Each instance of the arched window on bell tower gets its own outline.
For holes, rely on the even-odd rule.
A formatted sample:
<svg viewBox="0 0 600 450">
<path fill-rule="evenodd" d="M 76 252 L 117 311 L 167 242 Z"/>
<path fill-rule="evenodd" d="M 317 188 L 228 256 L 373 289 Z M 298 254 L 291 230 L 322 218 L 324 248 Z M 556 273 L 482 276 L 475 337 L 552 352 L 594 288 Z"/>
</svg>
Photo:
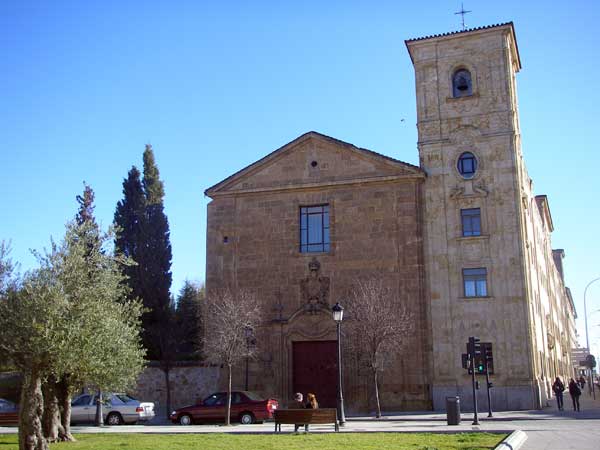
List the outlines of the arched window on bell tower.
<svg viewBox="0 0 600 450">
<path fill-rule="evenodd" d="M 468 70 L 464 69 L 458 69 L 454 74 L 452 78 L 453 97 L 457 98 L 472 95 L 472 81 L 471 74 Z"/>
</svg>

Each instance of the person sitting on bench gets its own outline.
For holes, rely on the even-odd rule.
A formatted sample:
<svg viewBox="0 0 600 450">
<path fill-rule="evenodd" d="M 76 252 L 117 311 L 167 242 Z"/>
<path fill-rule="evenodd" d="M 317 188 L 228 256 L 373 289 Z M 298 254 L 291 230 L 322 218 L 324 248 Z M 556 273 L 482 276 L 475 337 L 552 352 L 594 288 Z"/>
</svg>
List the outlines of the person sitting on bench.
<svg viewBox="0 0 600 450">
<path fill-rule="evenodd" d="M 303 409 L 305 408 L 305 404 L 303 402 L 303 394 L 299 392 L 295 394 L 293 408 L 298 409 Z M 295 424 L 295 427 L 294 432 L 298 432 L 298 430 L 302 424 Z"/>
<path fill-rule="evenodd" d="M 305 408 L 310 409 L 318 409 L 319 407 L 315 394 L 311 393 L 307 393 L 307 401 L 305 405 Z M 305 432 L 309 432 L 309 424 L 305 424 Z"/>
</svg>

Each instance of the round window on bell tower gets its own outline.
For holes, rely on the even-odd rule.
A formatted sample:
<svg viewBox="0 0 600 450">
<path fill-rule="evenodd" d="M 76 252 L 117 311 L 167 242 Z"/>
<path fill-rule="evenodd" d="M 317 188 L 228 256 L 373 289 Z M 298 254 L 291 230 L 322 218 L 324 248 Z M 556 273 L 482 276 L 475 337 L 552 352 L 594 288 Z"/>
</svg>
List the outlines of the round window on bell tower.
<svg viewBox="0 0 600 450">
<path fill-rule="evenodd" d="M 478 166 L 478 162 L 476 158 L 473 153 L 469 152 L 464 152 L 459 156 L 457 164 L 457 169 L 461 176 L 466 179 L 471 179 L 475 176 Z"/>
</svg>

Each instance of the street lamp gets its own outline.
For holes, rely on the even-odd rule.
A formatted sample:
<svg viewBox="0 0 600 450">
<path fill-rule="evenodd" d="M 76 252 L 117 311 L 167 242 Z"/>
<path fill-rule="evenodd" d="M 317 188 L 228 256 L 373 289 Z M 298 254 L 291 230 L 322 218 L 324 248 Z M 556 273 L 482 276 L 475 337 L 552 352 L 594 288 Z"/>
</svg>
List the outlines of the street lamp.
<svg viewBox="0 0 600 450">
<path fill-rule="evenodd" d="M 589 341 L 588 319 L 587 314 L 587 309 L 586 296 L 589 286 L 595 282 L 600 280 L 600 277 L 598 277 L 589 282 L 586 287 L 584 291 L 584 314 L 586 334 L 586 345 L 589 355 L 591 351 Z M 593 378 L 593 368 L 590 367 L 590 377 L 592 392 L 595 400 L 595 394 Z"/>
<path fill-rule="evenodd" d="M 333 319 L 336 323 L 337 327 L 337 339 L 338 347 L 337 345 L 338 367 L 338 390 L 337 394 L 338 400 L 338 408 L 339 426 L 345 426 L 345 418 L 342 387 L 342 362 L 341 339 L 341 323 L 343 319 L 343 307 L 337 302 L 332 308 Z"/>
</svg>

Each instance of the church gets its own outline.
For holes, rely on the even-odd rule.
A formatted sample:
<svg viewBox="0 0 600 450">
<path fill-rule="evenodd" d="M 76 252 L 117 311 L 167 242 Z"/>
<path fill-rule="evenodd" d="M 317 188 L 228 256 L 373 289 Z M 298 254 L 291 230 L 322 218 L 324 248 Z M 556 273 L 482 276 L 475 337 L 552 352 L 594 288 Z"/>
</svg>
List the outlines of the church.
<svg viewBox="0 0 600 450">
<path fill-rule="evenodd" d="M 516 80 L 521 64 L 513 22 L 404 41 L 415 70 L 419 167 L 311 130 L 206 190 L 208 198 L 206 292 L 223 287 L 253 292 L 264 305 L 264 321 L 257 333 L 259 357 L 249 363 L 249 388 L 280 399 L 285 405 L 295 392 L 315 392 L 322 406 L 335 406 L 337 381 L 336 330 L 330 307 L 343 302 L 356 280 L 383 276 L 400 306 L 409 311 L 414 331 L 398 348 L 380 377 L 380 393 L 383 411 L 444 409 L 446 397 L 459 395 L 466 410 L 472 403 L 471 377 L 460 362 L 470 335 L 490 344 L 493 353 L 492 394 L 494 410 L 540 409 L 552 395 L 551 386 L 554 376 L 572 376 L 569 352 L 575 342 L 575 308 L 563 274 L 564 250 L 551 248 L 553 221 L 547 196 L 534 194 L 521 149 Z M 342 361 L 345 406 L 348 412 L 367 412 L 374 409 L 371 380 L 345 347 Z M 243 387 L 243 368 L 239 368 L 233 383 Z M 477 392 L 481 404 L 487 404 L 485 388 Z"/>
</svg>

